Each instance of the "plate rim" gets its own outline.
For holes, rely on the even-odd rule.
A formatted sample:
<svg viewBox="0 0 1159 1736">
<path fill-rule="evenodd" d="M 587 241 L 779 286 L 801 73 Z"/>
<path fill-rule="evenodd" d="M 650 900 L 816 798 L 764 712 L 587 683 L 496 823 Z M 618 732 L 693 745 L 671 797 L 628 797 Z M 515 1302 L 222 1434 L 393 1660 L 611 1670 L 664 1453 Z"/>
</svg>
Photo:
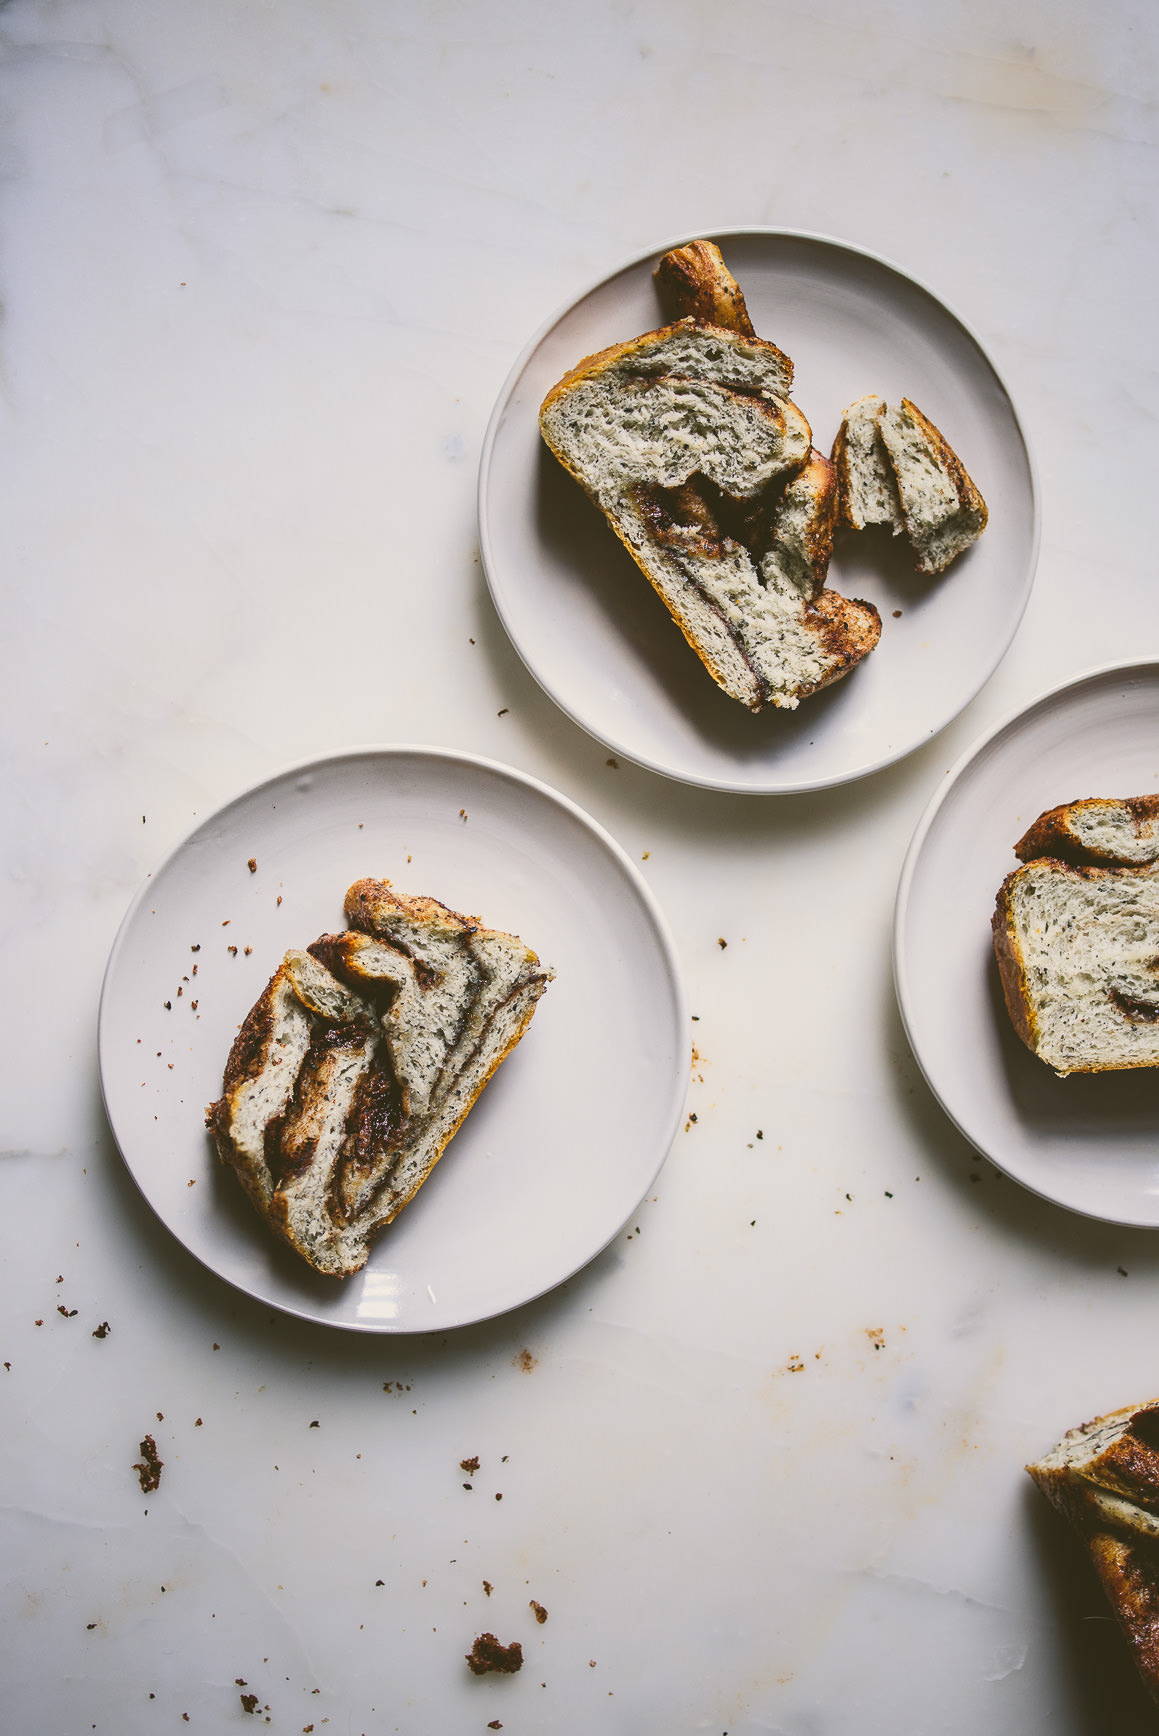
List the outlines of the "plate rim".
<svg viewBox="0 0 1159 1736">
<path fill-rule="evenodd" d="M 96 1038 L 97 1066 L 104 1115 L 122 1163 L 142 1199 L 162 1226 L 205 1270 L 251 1300 L 315 1325 L 370 1335 L 404 1337 L 457 1331 L 493 1320 L 536 1301 L 570 1280 L 603 1253 L 638 1209 L 639 1199 L 603 1242 L 565 1272 L 518 1301 L 447 1324 L 399 1326 L 384 1320 L 359 1321 L 334 1318 L 256 1291 L 218 1267 L 189 1244 L 154 1203 L 122 1145 L 111 1108 L 107 1071 L 112 1069 L 105 1018 L 118 963 L 133 922 L 154 881 L 214 820 L 238 803 L 287 778 L 341 761 L 409 755 L 470 765 L 530 789 L 580 822 L 612 857 L 636 893 L 653 928 L 672 989 L 676 1030 L 685 1029 L 689 1023 L 688 998 L 673 934 L 657 896 L 633 860 L 602 823 L 563 792 L 522 769 L 471 751 L 420 743 L 390 742 L 349 746 L 291 761 L 235 790 L 185 831 L 140 880 L 118 925 L 105 964 L 98 1001 Z M 676 1082 L 664 1137 L 658 1144 L 660 1155 L 639 1197 L 644 1198 L 671 1155 L 690 1084 L 690 1073 L 683 1069 L 683 1084 Z"/>
<path fill-rule="evenodd" d="M 901 761 L 942 732 L 976 699 L 1008 652 L 1025 615 L 1037 573 L 1042 537 L 1042 499 L 1038 464 L 1028 432 L 1005 377 L 970 322 L 929 285 L 884 254 L 820 231 L 772 225 L 736 224 L 695 229 L 660 242 L 607 269 L 555 309 L 526 342 L 507 373 L 489 417 L 481 450 L 476 493 L 480 555 L 489 595 L 507 635 L 520 660 L 547 698 L 589 737 L 640 766 L 676 783 L 734 794 L 770 795 L 797 794 L 836 787 L 862 779 Z M 610 734 L 598 733 L 546 684 L 525 653 L 502 600 L 491 541 L 488 489 L 495 442 L 518 380 L 540 344 L 566 315 L 602 286 L 649 259 L 699 238 L 750 237 L 811 242 L 874 262 L 927 295 L 963 330 L 990 368 L 1005 397 L 1027 460 L 1032 523 L 1030 555 L 1022 581 L 1021 599 L 1007 633 L 972 694 L 913 743 L 835 776 L 771 783 L 689 775 L 652 758 Z"/>
<path fill-rule="evenodd" d="M 1112 676 L 1138 671 L 1159 677 L 1159 652 L 1152 656 L 1110 661 L 1093 665 L 1039 692 L 1033 698 L 1011 709 L 967 746 L 940 782 L 921 813 L 903 861 L 894 902 L 892 957 L 894 992 L 907 1042 L 926 1084 L 946 1118 L 982 1157 L 1027 1191 L 1059 1208 L 1089 1219 L 1135 1229 L 1159 1228 L 1159 1209 L 1152 1220 L 1125 1218 L 1072 1203 L 1048 1192 L 1007 1167 L 1006 1163 L 980 1143 L 948 1106 L 925 1063 L 910 1000 L 910 963 L 904 937 L 904 926 L 912 887 L 923 847 L 941 809 L 961 777 L 991 746 L 1038 710 L 1064 694 Z"/>
</svg>

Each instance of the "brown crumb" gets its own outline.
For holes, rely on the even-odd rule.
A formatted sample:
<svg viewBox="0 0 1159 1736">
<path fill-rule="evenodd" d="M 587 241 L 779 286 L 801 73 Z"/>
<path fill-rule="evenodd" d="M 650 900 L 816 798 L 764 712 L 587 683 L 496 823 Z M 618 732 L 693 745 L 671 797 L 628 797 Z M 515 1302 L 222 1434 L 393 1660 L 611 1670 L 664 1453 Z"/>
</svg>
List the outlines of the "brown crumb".
<svg viewBox="0 0 1159 1736">
<path fill-rule="evenodd" d="M 502 1723 L 497 1718 L 489 1722 L 487 1727 L 490 1729 L 502 1729 L 503 1727 Z"/>
<path fill-rule="evenodd" d="M 497 716 L 500 717 L 509 713 L 509 708 L 505 707 L 498 711 Z"/>
<path fill-rule="evenodd" d="M 461 1460 L 459 1467 L 463 1472 L 469 1475 L 474 1475 L 479 1469 L 481 1463 L 477 1455 Z"/>
<path fill-rule="evenodd" d="M 617 759 L 612 756 L 605 761 L 607 766 L 612 769 L 619 769 L 619 763 Z"/>
<path fill-rule="evenodd" d="M 516 1673 L 522 1668 L 523 1660 L 521 1642 L 515 1641 L 507 1646 L 502 1645 L 493 1633 L 486 1632 L 476 1637 L 470 1653 L 465 1655 L 470 1670 L 477 1675 L 489 1673 Z"/>
<path fill-rule="evenodd" d="M 536 1600 L 532 1599 L 529 1604 L 530 1609 L 533 1611 L 536 1622 L 540 1625 L 544 1624 L 548 1618 L 548 1613 L 545 1607 L 540 1604 Z"/>
<path fill-rule="evenodd" d="M 194 1427 L 199 1427 L 203 1426 L 203 1419 L 199 1416 L 195 1421 Z"/>
<path fill-rule="evenodd" d="M 902 614 L 902 610 L 896 608 L 892 613 L 894 619 L 901 618 Z"/>
<path fill-rule="evenodd" d="M 236 957 L 238 952 L 238 947 L 235 945 L 228 945 L 227 950 L 232 956 Z"/>
<path fill-rule="evenodd" d="M 190 949 L 192 953 L 196 953 L 200 951 L 200 943 L 192 944 Z"/>
<path fill-rule="evenodd" d="M 257 1712 L 259 1705 L 259 1698 L 256 1694 L 248 1693 L 239 1696 L 242 1707 L 245 1712 L 252 1715 Z"/>
<path fill-rule="evenodd" d="M 276 900 L 276 905 L 280 907 L 283 902 L 283 899 L 281 894 L 278 894 Z"/>
<path fill-rule="evenodd" d="M 884 1328 L 867 1328 L 865 1331 L 875 1350 L 881 1350 L 885 1348 L 884 1332 Z"/>
<path fill-rule="evenodd" d="M 721 950 L 727 949 L 728 943 L 726 939 L 722 937 L 718 937 L 718 945 Z"/>
<path fill-rule="evenodd" d="M 491 1582 L 485 1580 L 482 1582 L 485 1595 L 489 1598 L 492 1594 L 493 1587 Z"/>
<path fill-rule="evenodd" d="M 75 1309 L 69 1310 L 62 1304 L 57 1304 L 57 1312 L 66 1318 L 72 1318 L 79 1312 Z"/>
<path fill-rule="evenodd" d="M 257 863 L 256 858 L 252 857 L 248 859 L 247 865 L 251 874 L 256 873 L 257 869 Z"/>
<path fill-rule="evenodd" d="M 164 1463 L 159 1457 L 154 1439 L 150 1433 L 141 1440 L 139 1448 L 142 1459 L 131 1467 L 138 1473 L 142 1493 L 155 1492 L 159 1487 L 161 1471 Z"/>
<path fill-rule="evenodd" d="M 252 946 L 246 945 L 243 950 L 245 956 L 250 956 L 253 950 Z"/>
<path fill-rule="evenodd" d="M 537 1364 L 537 1360 L 529 1349 L 523 1348 L 513 1358 L 513 1364 L 524 1372 L 530 1372 Z"/>
</svg>

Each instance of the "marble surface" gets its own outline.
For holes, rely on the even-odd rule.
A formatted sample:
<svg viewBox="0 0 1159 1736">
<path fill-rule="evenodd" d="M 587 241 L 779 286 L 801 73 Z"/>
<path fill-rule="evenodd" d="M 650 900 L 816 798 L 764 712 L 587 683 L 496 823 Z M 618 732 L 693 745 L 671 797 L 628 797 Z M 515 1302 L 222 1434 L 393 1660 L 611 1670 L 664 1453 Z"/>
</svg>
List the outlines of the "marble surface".
<svg viewBox="0 0 1159 1736">
<path fill-rule="evenodd" d="M 498 0 L 485 4 L 9 0 L 0 12 L 1 399 L 5 564 L 3 1040 L 5 1725 L 25 1736 L 248 1728 L 243 1694 L 278 1732 L 516 1733 L 1099 1736 L 1151 1727 L 1133 1673 L 1075 1552 L 1021 1470 L 1074 1422 L 1154 1394 L 1159 1241 L 1065 1213 L 1004 1181 L 953 1132 L 922 1083 L 902 1033 L 889 976 L 892 899 L 906 843 L 934 786 L 977 733 L 1048 686 L 1100 661 L 1158 651 L 1154 405 L 1158 13 L 1136 0 L 884 5 Z M 245 785 L 301 757 L 388 739 L 466 748 L 521 767 L 579 801 L 638 859 L 672 926 L 697 1020 L 689 1121 L 637 1220 L 569 1284 L 518 1312 L 450 1335 L 366 1340 L 270 1313 L 203 1271 L 138 1198 L 103 1120 L 95 1063 L 96 1000 L 113 935 L 138 881 L 193 824 Z M 1012 390 L 1039 459 L 1044 517 L 1038 584 L 1011 652 L 972 706 L 926 749 L 850 788 L 782 799 L 713 795 L 619 764 L 551 707 L 512 651 L 487 599 L 475 546 L 475 468 L 490 407 L 527 335 L 578 288 L 667 234 L 755 223 L 816 229 L 880 251 L 935 288 L 980 334 Z M 525 1647 L 519 1676 L 474 1680 L 462 1656 L 484 1628 Z M 165 1464 L 158 1493 L 144 1497 L 131 1467 L 149 1431 Z M 598 1084 L 559 1115 L 598 1114 Z"/>
</svg>

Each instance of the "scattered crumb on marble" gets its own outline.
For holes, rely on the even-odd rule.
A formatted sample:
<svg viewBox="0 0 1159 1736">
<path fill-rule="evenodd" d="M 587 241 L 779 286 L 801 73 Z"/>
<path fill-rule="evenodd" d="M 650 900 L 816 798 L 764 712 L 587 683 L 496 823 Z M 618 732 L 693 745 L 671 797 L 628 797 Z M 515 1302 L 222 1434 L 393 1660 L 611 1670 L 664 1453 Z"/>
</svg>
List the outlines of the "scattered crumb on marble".
<svg viewBox="0 0 1159 1736">
<path fill-rule="evenodd" d="M 147 1434 L 138 1445 L 142 1459 L 131 1467 L 138 1473 L 142 1492 L 152 1492 L 158 1490 L 164 1462 L 159 1457 L 154 1439 L 151 1434 Z"/>
<path fill-rule="evenodd" d="M 502 1645 L 493 1633 L 486 1632 L 476 1637 L 471 1650 L 465 1657 L 471 1672 L 477 1675 L 489 1673 L 516 1673 L 522 1668 L 523 1660 L 521 1642 L 515 1641 L 507 1646 Z"/>
</svg>

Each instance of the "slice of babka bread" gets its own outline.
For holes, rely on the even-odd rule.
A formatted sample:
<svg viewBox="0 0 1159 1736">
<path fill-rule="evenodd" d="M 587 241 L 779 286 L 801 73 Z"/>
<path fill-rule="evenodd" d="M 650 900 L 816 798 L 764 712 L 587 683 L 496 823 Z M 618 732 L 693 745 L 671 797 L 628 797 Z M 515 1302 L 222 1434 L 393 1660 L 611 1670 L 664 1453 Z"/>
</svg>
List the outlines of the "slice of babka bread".
<svg viewBox="0 0 1159 1736">
<path fill-rule="evenodd" d="M 345 1277 L 365 1264 L 373 1239 L 404 1208 L 425 1181 L 494 1070 L 519 1041 L 552 974 L 517 937 L 490 929 L 430 898 L 397 894 L 387 881 L 363 880 L 350 887 L 345 904 L 350 931 L 321 937 L 306 951 L 290 951 L 239 1031 L 227 1064 L 222 1097 L 206 1114 L 223 1160 L 234 1168 L 252 1202 L 278 1233 L 319 1272 Z"/>
<path fill-rule="evenodd" d="M 695 242 L 661 259 L 655 276 L 671 309 L 684 315 L 672 324 L 583 360 L 548 393 L 539 413 L 546 444 L 604 512 L 610 525 L 668 607 L 685 638 L 722 690 L 751 709 L 789 708 L 845 673 L 878 642 L 881 621 L 872 606 L 848 601 L 823 588 L 831 548 L 835 495 L 829 463 L 812 449 L 809 423 L 789 397 L 793 365 L 777 347 L 754 336 L 742 294 L 712 243 Z"/>
<path fill-rule="evenodd" d="M 1048 1499 L 1076 1530 L 1086 1549 L 1112 1609 L 1126 1637 L 1134 1662 L 1151 1697 L 1159 1702 L 1159 1402 L 1139 1407 L 1127 1407 L 1070 1430 L 1053 1450 L 1025 1468 Z"/>
<path fill-rule="evenodd" d="M 1014 848 L 1024 861 L 1000 887 L 992 924 L 994 945 L 1008 1011 L 1021 1040 L 1060 1074 L 1159 1066 L 1159 844 L 1154 835 L 1157 798 L 1078 802 L 1043 813 Z"/>
</svg>

